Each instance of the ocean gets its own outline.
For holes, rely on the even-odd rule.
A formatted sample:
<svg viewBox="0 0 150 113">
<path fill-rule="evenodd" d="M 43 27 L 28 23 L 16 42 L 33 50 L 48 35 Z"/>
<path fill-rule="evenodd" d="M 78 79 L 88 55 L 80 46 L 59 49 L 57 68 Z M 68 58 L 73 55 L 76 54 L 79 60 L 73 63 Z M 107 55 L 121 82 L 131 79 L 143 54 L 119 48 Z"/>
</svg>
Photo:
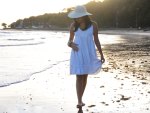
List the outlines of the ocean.
<svg viewBox="0 0 150 113">
<path fill-rule="evenodd" d="M 67 42 L 69 35 L 67 32 L 47 31 L 35 31 L 5 30 L 0 30 L 0 87 L 8 86 L 8 85 L 21 82 L 30 79 L 30 77 L 34 74 L 42 72 L 56 65 L 61 62 L 67 61 L 69 60 L 69 56 L 70 50 L 67 46 Z"/>
</svg>

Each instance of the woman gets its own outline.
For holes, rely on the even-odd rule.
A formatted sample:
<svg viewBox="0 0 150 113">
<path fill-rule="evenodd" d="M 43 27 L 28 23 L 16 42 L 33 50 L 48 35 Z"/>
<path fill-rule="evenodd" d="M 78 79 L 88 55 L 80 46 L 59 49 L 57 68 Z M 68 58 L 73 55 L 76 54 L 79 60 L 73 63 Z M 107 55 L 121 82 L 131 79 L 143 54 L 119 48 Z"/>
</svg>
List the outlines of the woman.
<svg viewBox="0 0 150 113">
<path fill-rule="evenodd" d="M 92 14 L 87 12 L 86 8 L 83 6 L 77 6 L 74 11 L 72 11 L 67 15 L 71 18 L 75 20 L 74 21 L 71 25 L 70 28 L 70 35 L 68 43 L 68 46 L 72 48 L 70 62 L 70 74 L 76 75 L 76 88 L 78 101 L 77 108 L 80 108 L 85 105 L 82 100 L 82 97 L 86 86 L 88 74 L 93 74 L 97 72 L 97 71 L 101 69 L 101 66 L 105 61 L 102 51 L 100 43 L 98 37 L 98 28 L 96 22 L 90 20 L 89 15 L 93 15 Z M 95 44 L 101 56 L 101 60 L 100 61 L 97 57 L 95 46 Z"/>
</svg>

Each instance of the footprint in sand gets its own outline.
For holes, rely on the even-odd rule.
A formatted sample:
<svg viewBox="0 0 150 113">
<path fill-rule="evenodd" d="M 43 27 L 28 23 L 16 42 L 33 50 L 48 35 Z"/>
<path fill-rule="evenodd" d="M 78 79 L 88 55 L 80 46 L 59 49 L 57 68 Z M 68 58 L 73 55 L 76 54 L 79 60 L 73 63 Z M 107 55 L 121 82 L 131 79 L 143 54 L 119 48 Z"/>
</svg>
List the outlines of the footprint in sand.
<svg viewBox="0 0 150 113">
<path fill-rule="evenodd" d="M 110 105 L 105 102 L 100 102 L 106 106 L 107 106 Z"/>
<path fill-rule="evenodd" d="M 125 101 L 130 99 L 132 97 L 126 97 L 123 95 L 122 94 L 120 100 L 121 100 Z"/>
<path fill-rule="evenodd" d="M 90 107 L 95 107 L 97 105 L 90 105 L 87 107 L 92 108 Z"/>
</svg>

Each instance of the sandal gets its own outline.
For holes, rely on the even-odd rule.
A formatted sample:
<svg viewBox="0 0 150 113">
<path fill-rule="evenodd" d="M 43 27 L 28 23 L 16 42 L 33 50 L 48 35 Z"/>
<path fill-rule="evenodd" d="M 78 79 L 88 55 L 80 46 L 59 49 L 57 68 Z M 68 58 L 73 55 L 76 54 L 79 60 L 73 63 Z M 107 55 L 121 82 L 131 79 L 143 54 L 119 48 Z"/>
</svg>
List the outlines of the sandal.
<svg viewBox="0 0 150 113">
<path fill-rule="evenodd" d="M 81 107 L 85 106 L 85 103 L 82 103 L 82 105 L 78 105 L 75 107 L 79 108 L 83 108 Z"/>
<path fill-rule="evenodd" d="M 82 108 L 82 105 L 78 105 L 75 107 L 79 108 Z"/>
</svg>

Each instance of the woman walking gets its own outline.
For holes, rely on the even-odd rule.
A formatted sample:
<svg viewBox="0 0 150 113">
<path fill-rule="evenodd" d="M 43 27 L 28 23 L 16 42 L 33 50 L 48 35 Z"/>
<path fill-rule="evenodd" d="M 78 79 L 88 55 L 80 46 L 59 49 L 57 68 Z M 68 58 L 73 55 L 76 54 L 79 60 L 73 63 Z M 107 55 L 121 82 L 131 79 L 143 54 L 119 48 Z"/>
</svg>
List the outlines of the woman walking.
<svg viewBox="0 0 150 113">
<path fill-rule="evenodd" d="M 99 70 L 101 69 L 101 66 L 105 61 L 102 51 L 100 43 L 98 37 L 98 27 L 96 23 L 89 18 L 89 15 L 93 15 L 92 14 L 87 12 L 86 8 L 83 6 L 77 6 L 74 11 L 71 11 L 67 16 L 75 20 L 74 21 L 71 25 L 70 28 L 70 35 L 68 43 L 68 46 L 72 48 L 70 62 L 70 74 L 72 75 L 76 75 L 76 88 L 78 101 L 77 108 L 80 108 L 85 105 L 82 100 L 83 94 L 86 86 L 88 74 L 94 74 Z M 101 59 L 100 61 L 97 57 L 95 45 L 96 45 L 101 57 Z"/>
</svg>

